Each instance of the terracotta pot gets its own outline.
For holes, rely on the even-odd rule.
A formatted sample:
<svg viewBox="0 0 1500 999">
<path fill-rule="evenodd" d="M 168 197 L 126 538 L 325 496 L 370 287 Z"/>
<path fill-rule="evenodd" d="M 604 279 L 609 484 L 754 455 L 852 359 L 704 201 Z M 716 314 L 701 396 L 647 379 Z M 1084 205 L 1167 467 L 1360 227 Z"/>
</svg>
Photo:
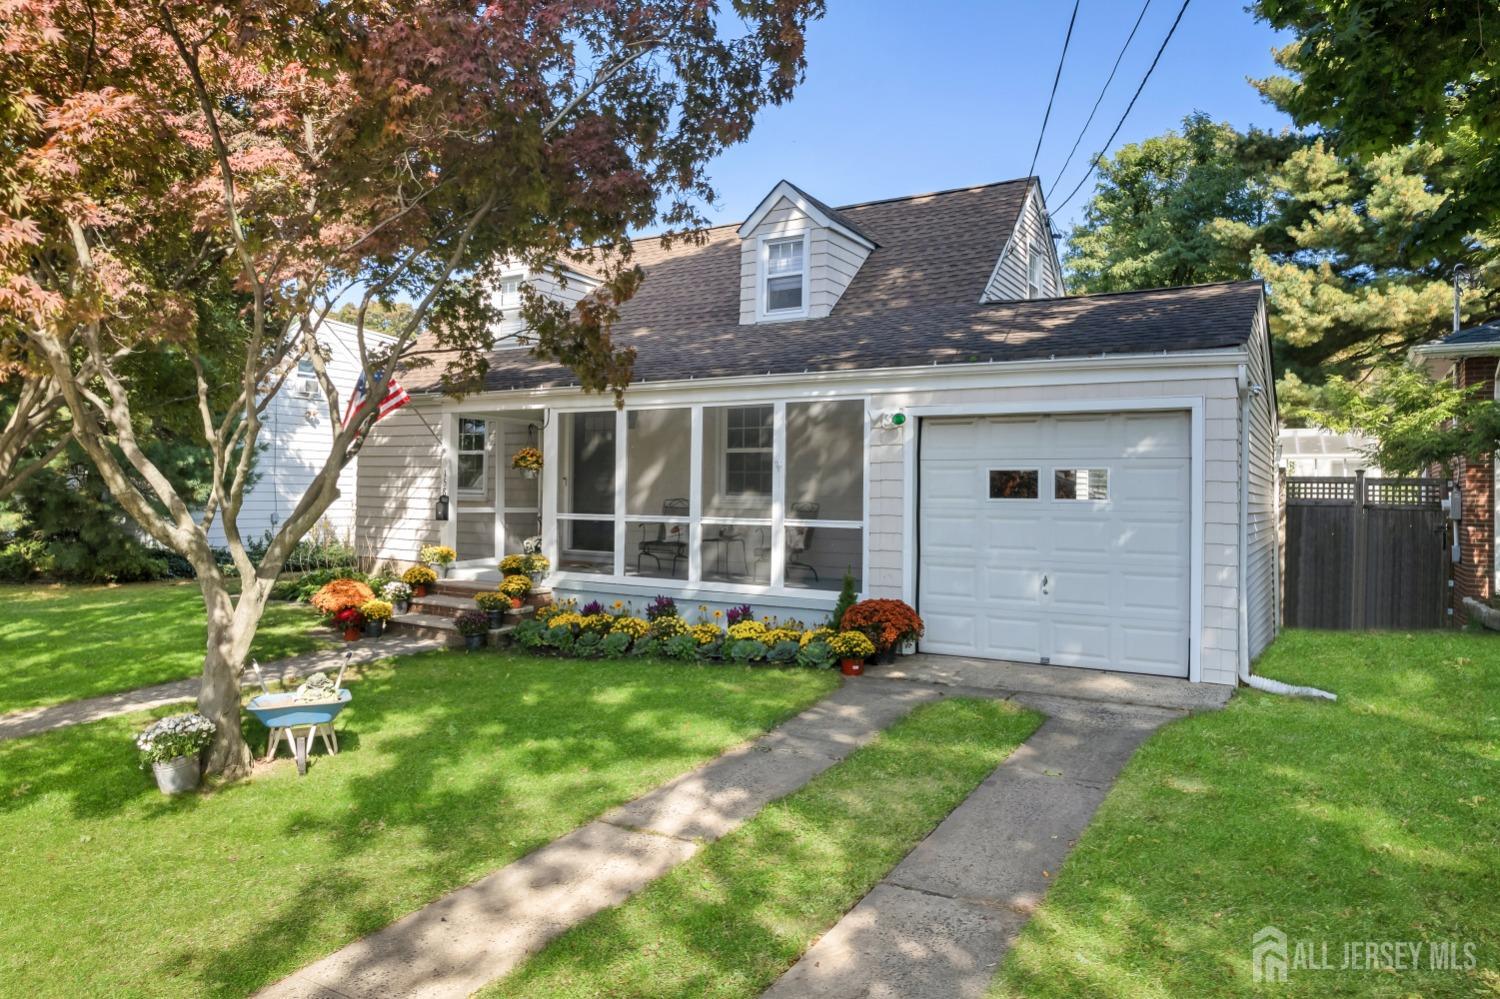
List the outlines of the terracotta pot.
<svg viewBox="0 0 1500 999">
<path fill-rule="evenodd" d="M 343 635 L 345 641 L 353 642 L 358 640 L 362 636 L 362 631 L 360 627 L 351 625 L 344 628 Z"/>
<path fill-rule="evenodd" d="M 522 598 L 516 597 L 511 597 L 511 608 L 519 608 L 523 606 L 524 602 Z"/>
<path fill-rule="evenodd" d="M 850 676 L 856 676 L 863 675 L 864 671 L 864 664 L 863 660 L 851 658 L 846 658 L 841 660 L 841 671 L 843 675 Z"/>
<path fill-rule="evenodd" d="M 421 598 L 428 595 L 428 586 L 425 584 L 416 584 L 413 588 L 414 597 Z"/>
</svg>

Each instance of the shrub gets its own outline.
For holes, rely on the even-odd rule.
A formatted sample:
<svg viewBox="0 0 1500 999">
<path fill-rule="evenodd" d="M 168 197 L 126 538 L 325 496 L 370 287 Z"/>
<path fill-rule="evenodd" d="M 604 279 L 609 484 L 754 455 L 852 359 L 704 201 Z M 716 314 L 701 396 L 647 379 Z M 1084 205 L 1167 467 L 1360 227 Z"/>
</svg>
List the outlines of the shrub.
<svg viewBox="0 0 1500 999">
<path fill-rule="evenodd" d="M 833 653 L 841 659 L 864 659 L 874 654 L 876 650 L 875 644 L 861 631 L 847 630 L 838 633 L 827 640 L 827 644 Z"/>
<path fill-rule="evenodd" d="M 373 599 L 359 606 L 359 614 L 367 621 L 386 621 L 392 616 L 394 609 L 391 603 L 377 599 Z"/>
<path fill-rule="evenodd" d="M 600 643 L 600 649 L 606 658 L 624 658 L 631 645 L 632 639 L 630 635 L 619 631 L 613 631 L 602 639 Z"/>
<path fill-rule="evenodd" d="M 531 650 L 541 648 L 545 643 L 546 626 L 542 622 L 527 618 L 517 624 L 513 633 L 513 638 L 521 647 Z"/>
<path fill-rule="evenodd" d="M 510 598 L 496 591 L 484 591 L 475 595 L 474 600 L 480 609 L 486 612 L 505 609 L 510 607 Z"/>
<path fill-rule="evenodd" d="M 442 545 L 428 545 L 421 548 L 419 552 L 419 561 L 426 566 L 439 565 L 446 566 L 456 561 L 457 553 L 453 548 Z"/>
<path fill-rule="evenodd" d="M 136 736 L 135 743 L 140 753 L 143 767 L 158 762 L 164 762 L 183 756 L 195 756 L 210 744 L 216 728 L 213 722 L 199 713 L 189 712 L 166 717 L 154 722 Z"/>
<path fill-rule="evenodd" d="M 801 647 L 796 640 L 781 640 L 771 646 L 766 657 L 768 661 L 776 663 L 790 663 L 796 660 Z"/>
<path fill-rule="evenodd" d="M 678 611 L 675 602 L 670 596 L 657 595 L 646 608 L 646 616 L 648 621 L 654 622 L 664 618 L 678 618 Z"/>
<path fill-rule="evenodd" d="M 845 614 L 856 602 L 857 598 L 854 579 L 851 572 L 846 571 L 843 577 L 840 593 L 830 619 L 829 624 L 834 628 L 839 627 Z"/>
<path fill-rule="evenodd" d="M 874 644 L 876 650 L 882 652 L 889 650 L 901 640 L 920 637 L 924 630 L 923 622 L 913 609 L 902 601 L 890 599 L 871 599 L 857 602 L 844 614 L 838 626 L 845 631 L 854 630 L 861 632 Z"/>
<path fill-rule="evenodd" d="M 658 657 L 664 654 L 663 643 L 655 638 L 649 637 L 635 641 L 631 648 L 631 655 L 641 657 Z"/>
<path fill-rule="evenodd" d="M 309 602 L 315 593 L 328 583 L 337 580 L 353 580 L 368 583 L 368 577 L 351 567 L 324 569 L 306 572 L 296 577 L 278 580 L 272 587 L 271 597 L 277 599 Z"/>
<path fill-rule="evenodd" d="M 831 668 L 836 662 L 836 656 L 825 640 L 815 640 L 801 647 L 796 659 L 798 665 L 806 668 L 821 669 Z"/>
<path fill-rule="evenodd" d="M 327 616 L 333 617 L 346 610 L 356 610 L 364 604 L 374 599 L 374 594 L 370 587 L 362 581 L 351 579 L 335 579 L 323 585 L 311 598 L 312 605 Z"/>
<path fill-rule="evenodd" d="M 699 643 L 693 635 L 687 633 L 683 633 L 672 637 L 666 641 L 664 648 L 665 654 L 672 659 L 687 660 L 695 657 Z"/>
<path fill-rule="evenodd" d="M 517 574 L 505 576 L 499 586 L 499 591 L 508 598 L 517 599 L 524 598 L 530 593 L 532 586 L 529 576 Z"/>
<path fill-rule="evenodd" d="M 736 662 L 745 663 L 764 661 L 770 651 L 768 646 L 759 640 L 751 639 L 732 641 L 728 646 L 729 658 Z"/>
<path fill-rule="evenodd" d="M 47 551 L 46 543 L 39 540 L 29 539 L 15 541 L 0 549 L 0 580 L 12 582 L 26 582 L 42 573 Z"/>
<path fill-rule="evenodd" d="M 459 633 L 467 637 L 486 634 L 489 629 L 489 620 L 488 615 L 477 610 L 461 612 L 455 619 Z"/>
<path fill-rule="evenodd" d="M 436 572 L 426 565 L 417 565 L 406 570 L 402 575 L 401 580 L 412 587 L 433 585 L 438 579 Z"/>
</svg>

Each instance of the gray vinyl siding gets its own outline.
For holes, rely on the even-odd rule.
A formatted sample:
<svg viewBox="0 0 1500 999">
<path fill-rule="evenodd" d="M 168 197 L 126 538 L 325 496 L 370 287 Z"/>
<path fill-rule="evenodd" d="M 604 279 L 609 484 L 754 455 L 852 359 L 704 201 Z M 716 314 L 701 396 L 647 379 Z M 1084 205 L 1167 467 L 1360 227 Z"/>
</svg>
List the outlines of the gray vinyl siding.
<svg viewBox="0 0 1500 999">
<path fill-rule="evenodd" d="M 1252 397 L 1249 407 L 1248 450 L 1245 472 L 1248 480 L 1246 597 L 1250 656 L 1255 658 L 1270 644 L 1278 632 L 1280 616 L 1280 581 L 1281 527 L 1278 476 L 1276 454 L 1279 426 L 1274 404 L 1273 376 L 1270 369 L 1268 337 L 1264 304 L 1257 316 L 1255 330 L 1248 345 L 1250 383 L 1262 386 L 1264 391 Z"/>
<path fill-rule="evenodd" d="M 415 563 L 421 546 L 440 543 L 442 523 L 434 519 L 436 502 L 441 489 L 441 463 L 439 442 L 434 435 L 441 425 L 437 399 L 419 399 L 375 424 L 360 457 L 355 525 L 361 559 Z"/>
<path fill-rule="evenodd" d="M 1034 248 L 1045 256 L 1043 297 L 1058 297 L 1065 293 L 1044 215 L 1041 195 L 1033 187 L 1017 221 L 1016 229 L 1005 247 L 981 299 L 987 302 L 994 301 L 1023 300 L 1028 298 L 1028 269 L 1030 255 Z"/>
</svg>

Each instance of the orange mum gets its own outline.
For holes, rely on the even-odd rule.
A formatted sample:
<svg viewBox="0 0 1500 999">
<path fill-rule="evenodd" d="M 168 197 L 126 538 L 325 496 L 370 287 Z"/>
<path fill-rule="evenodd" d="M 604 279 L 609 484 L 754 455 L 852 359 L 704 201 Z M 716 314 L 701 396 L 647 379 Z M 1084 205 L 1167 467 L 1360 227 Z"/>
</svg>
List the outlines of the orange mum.
<svg viewBox="0 0 1500 999">
<path fill-rule="evenodd" d="M 839 624 L 841 629 L 863 632 L 874 643 L 878 651 L 884 652 L 906 638 L 915 638 L 922 635 L 924 628 L 922 620 L 910 606 L 899 600 L 889 599 L 868 599 L 856 603 L 850 607 Z"/>
<path fill-rule="evenodd" d="M 375 598 L 371 588 L 363 582 L 351 579 L 337 579 L 326 584 L 317 591 L 311 599 L 312 606 L 326 614 L 331 616 L 348 609 L 356 609 Z"/>
</svg>

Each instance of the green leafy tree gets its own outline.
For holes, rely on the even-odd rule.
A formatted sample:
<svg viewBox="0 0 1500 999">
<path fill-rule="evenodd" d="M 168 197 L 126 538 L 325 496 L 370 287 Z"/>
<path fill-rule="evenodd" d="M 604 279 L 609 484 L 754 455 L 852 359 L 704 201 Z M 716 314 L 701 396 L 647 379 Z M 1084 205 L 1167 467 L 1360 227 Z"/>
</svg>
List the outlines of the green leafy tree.
<svg viewBox="0 0 1500 999">
<path fill-rule="evenodd" d="M 1436 467 L 1454 475 L 1456 458 L 1482 459 L 1494 450 L 1496 440 L 1500 438 L 1500 407 L 1482 385 L 1460 389 L 1448 381 L 1432 379 L 1424 370 L 1407 365 L 1385 365 L 1374 371 L 1361 383 L 1337 377 L 1330 379 L 1323 392 L 1323 411 L 1326 424 L 1341 431 L 1358 431 L 1378 441 L 1372 454 L 1382 469 L 1391 474 L 1419 474 Z"/>
<path fill-rule="evenodd" d="M 364 319 L 365 327 L 373 331 L 392 336 L 399 335 L 402 329 L 411 319 L 414 310 L 411 302 L 399 301 L 386 305 L 378 301 L 370 301 L 365 311 Z M 353 302 L 347 302 L 332 313 L 332 318 L 342 322 L 357 325 L 360 321 L 360 305 Z"/>
<path fill-rule="evenodd" d="M 1096 192 L 1068 239 L 1064 260 L 1072 288 L 1087 294 L 1250 278 L 1250 252 L 1277 211 L 1270 175 L 1301 140 L 1258 131 L 1242 134 L 1226 123 L 1217 123 L 1199 112 L 1183 119 L 1182 128 L 1121 148 L 1100 165 Z"/>
</svg>

